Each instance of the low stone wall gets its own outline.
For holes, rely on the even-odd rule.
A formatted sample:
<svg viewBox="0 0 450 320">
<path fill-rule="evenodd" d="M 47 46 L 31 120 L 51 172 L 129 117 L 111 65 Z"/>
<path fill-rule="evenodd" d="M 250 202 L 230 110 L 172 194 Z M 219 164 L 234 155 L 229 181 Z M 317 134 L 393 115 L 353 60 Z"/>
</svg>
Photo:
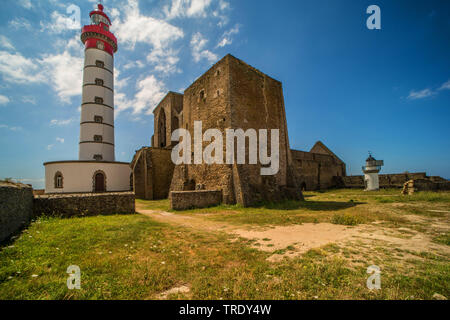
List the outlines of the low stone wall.
<svg viewBox="0 0 450 320">
<path fill-rule="evenodd" d="M 193 191 L 170 191 L 170 201 L 171 209 L 176 210 L 183 210 L 195 208 L 203 208 L 217 205 L 222 202 L 222 191 L 206 190 L 197 190 Z"/>
<path fill-rule="evenodd" d="M 450 181 L 444 181 L 434 182 L 428 179 L 412 179 L 404 183 L 403 187 L 402 194 L 406 195 L 407 194 L 411 195 L 415 192 L 420 191 L 446 191 L 450 190 Z"/>
<path fill-rule="evenodd" d="M 416 173 L 412 173 L 390 174 L 379 174 L 379 182 L 380 188 L 401 188 L 404 184 L 410 180 L 424 179 L 429 180 L 436 182 L 446 182 L 447 180 L 440 177 L 427 177 L 426 172 L 420 172 Z M 356 176 L 348 176 L 342 177 L 342 187 L 349 188 L 365 188 L 364 180 L 364 176 L 360 175 Z"/>
<path fill-rule="evenodd" d="M 116 193 L 86 194 L 62 194 L 40 195 L 34 197 L 34 215 L 37 216 L 41 215 L 67 217 L 120 214 L 126 214 L 135 213 L 135 195 L 131 192 L 120 192 Z"/>
<path fill-rule="evenodd" d="M 0 182 L 0 242 L 6 240 L 15 233 L 27 225 L 33 217 L 33 193 L 32 188 L 28 185 L 4 182 Z"/>
</svg>

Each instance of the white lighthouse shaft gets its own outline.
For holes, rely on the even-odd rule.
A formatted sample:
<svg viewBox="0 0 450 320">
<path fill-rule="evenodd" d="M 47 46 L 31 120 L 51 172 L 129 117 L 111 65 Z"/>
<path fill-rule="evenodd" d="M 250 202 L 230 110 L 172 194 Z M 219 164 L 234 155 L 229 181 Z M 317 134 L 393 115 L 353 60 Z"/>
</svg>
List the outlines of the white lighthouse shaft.
<svg viewBox="0 0 450 320">
<path fill-rule="evenodd" d="M 81 111 L 80 133 L 79 156 L 79 160 L 115 161 L 114 134 L 114 60 L 112 55 L 102 49 L 102 43 L 98 42 L 99 48 L 87 48 L 85 51 L 85 59 L 83 75 L 82 100 Z"/>
</svg>

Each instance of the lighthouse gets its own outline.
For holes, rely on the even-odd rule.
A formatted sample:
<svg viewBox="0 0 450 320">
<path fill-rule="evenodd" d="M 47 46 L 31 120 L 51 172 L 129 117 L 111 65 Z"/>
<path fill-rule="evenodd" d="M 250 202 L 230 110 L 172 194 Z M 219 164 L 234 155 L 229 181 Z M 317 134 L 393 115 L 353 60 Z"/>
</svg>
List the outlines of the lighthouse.
<svg viewBox="0 0 450 320">
<path fill-rule="evenodd" d="M 110 31 L 111 22 L 109 18 L 103 11 L 104 6 L 98 3 L 98 9 L 90 12 L 91 25 L 84 26 L 82 30 L 81 39 L 85 47 L 85 56 L 83 73 L 82 97 L 80 131 L 79 156 L 79 160 L 96 160 L 115 161 L 114 139 L 114 53 L 117 52 L 117 39 Z"/>
<path fill-rule="evenodd" d="M 366 165 L 362 167 L 362 170 L 364 174 L 365 188 L 366 191 L 370 191 L 379 190 L 379 173 L 381 169 L 381 166 L 385 165 L 383 160 L 376 160 L 369 152 L 369 156 L 366 160 Z"/>
<path fill-rule="evenodd" d="M 81 31 L 81 40 L 85 47 L 85 56 L 83 68 L 83 73 L 79 143 L 79 155 L 77 160 L 54 161 L 44 163 L 46 184 L 45 193 L 64 193 L 117 192 L 130 190 L 132 178 L 129 163 L 115 161 L 114 107 L 114 55 L 118 49 L 117 39 L 110 30 L 111 22 L 102 4 L 98 4 L 97 8 L 90 12 L 90 24 L 83 27 Z"/>
</svg>

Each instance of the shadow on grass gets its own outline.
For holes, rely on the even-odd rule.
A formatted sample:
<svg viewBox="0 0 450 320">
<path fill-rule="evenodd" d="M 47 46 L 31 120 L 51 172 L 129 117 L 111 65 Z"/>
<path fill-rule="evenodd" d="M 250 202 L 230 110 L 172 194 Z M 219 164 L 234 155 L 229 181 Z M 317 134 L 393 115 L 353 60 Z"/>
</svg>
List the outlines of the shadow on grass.
<svg viewBox="0 0 450 320">
<path fill-rule="evenodd" d="M 302 201 L 298 201 L 289 200 L 281 202 L 264 202 L 251 207 L 257 208 L 261 208 L 283 210 L 289 210 L 306 209 L 320 211 L 332 211 L 341 210 L 353 207 L 360 204 L 364 204 L 364 202 L 359 202 L 349 201 L 345 202 L 329 201 L 307 201 L 309 200 Z"/>
</svg>

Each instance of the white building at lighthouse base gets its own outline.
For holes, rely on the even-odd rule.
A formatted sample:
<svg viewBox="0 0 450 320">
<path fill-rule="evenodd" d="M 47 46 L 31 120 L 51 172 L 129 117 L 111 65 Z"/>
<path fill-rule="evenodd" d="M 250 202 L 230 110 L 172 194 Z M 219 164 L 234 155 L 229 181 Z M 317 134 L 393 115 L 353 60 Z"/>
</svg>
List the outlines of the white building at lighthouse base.
<svg viewBox="0 0 450 320">
<path fill-rule="evenodd" d="M 61 161 L 44 163 L 45 169 L 45 194 L 60 193 L 81 193 L 104 192 L 120 192 L 132 190 L 132 173 L 129 163 L 123 162 L 118 162 L 80 161 L 77 160 L 73 161 Z"/>
</svg>

